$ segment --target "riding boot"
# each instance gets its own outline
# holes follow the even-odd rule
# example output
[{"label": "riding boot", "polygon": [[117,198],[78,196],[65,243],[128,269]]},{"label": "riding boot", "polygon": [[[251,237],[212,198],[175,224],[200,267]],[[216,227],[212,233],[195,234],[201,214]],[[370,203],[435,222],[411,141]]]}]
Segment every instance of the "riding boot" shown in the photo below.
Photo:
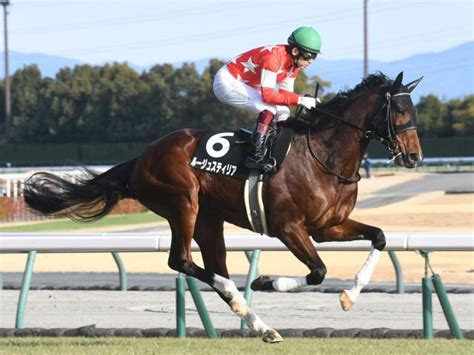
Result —
[{"label": "riding boot", "polygon": [[251,138],[247,157],[244,163],[245,166],[250,169],[256,169],[263,172],[270,172],[274,170],[273,164],[265,160],[266,152],[266,143],[268,136],[268,131],[269,125],[273,119],[273,115],[270,111],[264,110],[266,111],[261,112],[258,119],[256,128],[252,134]]}]

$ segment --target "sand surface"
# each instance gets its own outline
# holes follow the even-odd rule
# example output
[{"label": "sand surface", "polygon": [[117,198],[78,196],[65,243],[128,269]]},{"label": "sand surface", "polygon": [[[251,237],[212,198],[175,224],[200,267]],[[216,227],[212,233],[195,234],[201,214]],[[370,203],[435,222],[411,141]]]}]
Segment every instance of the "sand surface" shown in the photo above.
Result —
[{"label": "sand surface", "polygon": [[[474,193],[446,195],[442,190],[412,196],[402,201],[374,208],[355,209],[350,218],[379,227],[386,231],[467,231],[474,232]],[[41,254],[37,256],[34,271],[39,272],[112,272],[117,269],[111,254]],[[431,259],[434,270],[441,275],[446,283],[459,283],[474,284],[474,252],[437,252],[432,254]],[[345,279],[352,279],[366,259],[367,252],[321,252],[320,254],[328,269],[327,277]],[[261,258],[259,267],[261,274],[284,275],[306,275],[308,271],[290,252],[263,252]],[[127,272],[171,272],[167,265],[167,256],[162,253],[121,253]],[[422,179],[426,173],[395,173],[394,175],[382,176],[362,180],[359,184],[359,201],[373,197],[379,191],[415,179]],[[414,252],[398,252],[397,255],[403,268],[405,282],[419,282],[424,273],[424,262],[422,257]],[[373,275],[373,281],[394,281],[394,271],[388,254],[384,253]],[[26,255],[0,255],[0,270],[7,272],[23,271],[26,259]],[[230,274],[246,274],[248,270],[248,263],[243,252],[230,252],[227,258]],[[198,264],[203,265],[199,253],[194,253],[193,258]],[[227,234],[239,230],[229,224],[226,228]],[[99,228],[95,231],[104,231],[104,228]],[[107,230],[117,230],[115,227]]]}]

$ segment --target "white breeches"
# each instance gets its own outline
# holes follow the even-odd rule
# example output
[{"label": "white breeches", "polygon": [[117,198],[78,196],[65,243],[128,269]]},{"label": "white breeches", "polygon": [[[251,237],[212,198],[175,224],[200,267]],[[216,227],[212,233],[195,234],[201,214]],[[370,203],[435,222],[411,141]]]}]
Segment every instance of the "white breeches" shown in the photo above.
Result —
[{"label": "white breeches", "polygon": [[235,107],[247,109],[258,114],[265,109],[271,112],[275,115],[275,121],[283,121],[289,118],[290,112],[289,106],[275,105],[264,103],[262,99],[261,92],[234,78],[225,65],[216,74],[213,84],[213,90],[217,98],[222,102]]}]

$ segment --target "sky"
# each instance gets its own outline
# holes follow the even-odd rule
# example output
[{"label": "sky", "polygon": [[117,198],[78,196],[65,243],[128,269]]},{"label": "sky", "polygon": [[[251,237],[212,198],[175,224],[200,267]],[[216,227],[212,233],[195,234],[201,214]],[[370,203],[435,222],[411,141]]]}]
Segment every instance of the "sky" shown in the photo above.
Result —
[{"label": "sky", "polygon": [[[144,66],[157,63],[191,61],[207,58],[231,58],[249,49],[263,45],[285,43],[291,31],[300,26],[313,26],[322,36],[322,50],[324,59],[363,59],[363,0],[270,0],[213,0],[131,0],[10,0],[8,21],[9,49],[13,51],[63,56],[94,64],[99,64],[108,61],[125,61]],[[368,0],[369,56],[372,60],[394,61],[422,53],[437,52],[474,40],[473,11],[474,0]]]}]

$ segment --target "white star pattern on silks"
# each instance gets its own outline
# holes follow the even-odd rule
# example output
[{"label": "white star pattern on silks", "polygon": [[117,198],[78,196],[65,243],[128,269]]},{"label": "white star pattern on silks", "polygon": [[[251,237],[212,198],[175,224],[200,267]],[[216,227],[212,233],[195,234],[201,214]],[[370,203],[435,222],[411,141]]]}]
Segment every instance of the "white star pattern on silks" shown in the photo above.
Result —
[{"label": "white star pattern on silks", "polygon": [[250,71],[254,74],[256,74],[255,68],[259,67],[258,66],[258,65],[252,62],[252,58],[250,57],[247,62],[241,62],[241,64],[245,67],[244,72],[244,73]]},{"label": "white star pattern on silks", "polygon": [[270,46],[266,46],[261,49],[260,52],[262,52],[266,50],[268,50],[270,53],[273,49],[274,48],[279,47],[276,45],[268,45]]}]

